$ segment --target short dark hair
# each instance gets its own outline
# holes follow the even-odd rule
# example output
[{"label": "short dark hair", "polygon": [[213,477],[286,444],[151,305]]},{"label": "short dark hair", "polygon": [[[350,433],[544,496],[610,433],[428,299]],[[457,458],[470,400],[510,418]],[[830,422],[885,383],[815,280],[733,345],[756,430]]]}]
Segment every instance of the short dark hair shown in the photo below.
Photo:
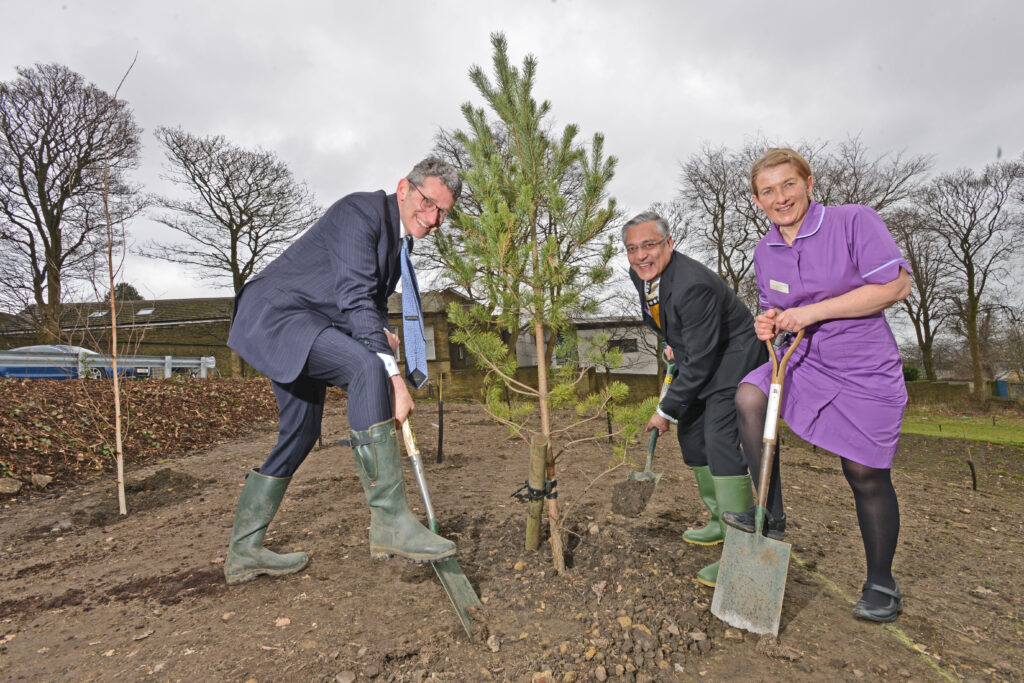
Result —
[{"label": "short dark hair", "polygon": [[670,228],[666,220],[657,213],[652,211],[646,211],[635,216],[626,223],[622,228],[621,234],[623,243],[625,244],[627,229],[639,224],[652,221],[655,223],[658,233],[665,237],[670,236]]},{"label": "short dark hair", "polygon": [[454,200],[458,201],[462,188],[462,181],[457,169],[445,160],[432,156],[424,159],[415,165],[406,177],[410,182],[421,186],[427,177],[436,177],[444,184],[452,195]]}]

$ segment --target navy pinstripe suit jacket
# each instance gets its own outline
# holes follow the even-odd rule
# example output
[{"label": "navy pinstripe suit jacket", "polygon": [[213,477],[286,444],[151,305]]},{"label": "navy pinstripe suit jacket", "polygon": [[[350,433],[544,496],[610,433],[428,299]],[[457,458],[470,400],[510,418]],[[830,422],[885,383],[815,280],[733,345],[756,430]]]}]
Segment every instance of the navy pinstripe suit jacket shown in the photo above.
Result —
[{"label": "navy pinstripe suit jacket", "polygon": [[236,298],[228,345],[257,370],[279,383],[293,382],[303,370],[313,341],[322,330],[332,325],[375,352],[392,354],[383,330],[387,325],[387,299],[394,292],[401,273],[399,258],[400,219],[396,195],[378,192],[351,194],[339,200],[305,233],[262,271],[248,281]]}]

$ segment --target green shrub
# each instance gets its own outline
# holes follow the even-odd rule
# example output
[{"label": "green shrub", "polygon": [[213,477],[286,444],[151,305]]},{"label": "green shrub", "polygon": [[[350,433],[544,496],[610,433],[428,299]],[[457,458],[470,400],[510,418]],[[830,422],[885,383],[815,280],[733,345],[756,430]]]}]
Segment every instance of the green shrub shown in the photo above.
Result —
[{"label": "green shrub", "polygon": [[921,370],[915,366],[907,364],[903,364],[903,374],[905,382],[910,382],[919,380],[921,376]]}]

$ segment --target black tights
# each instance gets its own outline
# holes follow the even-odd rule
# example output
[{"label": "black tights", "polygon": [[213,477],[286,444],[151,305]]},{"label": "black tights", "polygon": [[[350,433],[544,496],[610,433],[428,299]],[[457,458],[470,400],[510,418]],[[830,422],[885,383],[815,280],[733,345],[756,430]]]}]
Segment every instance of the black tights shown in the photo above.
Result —
[{"label": "black tights", "polygon": [[[891,570],[899,533],[900,523],[899,508],[889,469],[874,468],[842,458],[843,472],[854,494],[858,521],[861,531],[867,563],[867,581],[889,588],[895,588]],[[887,604],[890,598],[869,590],[864,597],[872,604]]]},{"label": "black tights", "polygon": [[[736,392],[737,416],[741,445],[755,489],[758,490],[762,452],[763,438],[768,398],[757,386],[747,383],[741,383]],[[766,504],[768,510],[773,517],[778,518],[783,514],[778,449],[776,449],[774,457]]]},{"label": "black tights", "polygon": [[[900,525],[899,508],[889,469],[872,468],[841,457],[844,475],[853,492],[867,563],[867,581],[891,588],[896,587],[891,571]],[[740,438],[748,468],[757,488],[762,454],[762,443],[768,397],[755,385],[743,382],[737,390],[736,399]],[[779,459],[776,449],[767,498],[767,509],[775,518],[783,514]],[[889,598],[870,590],[864,597],[872,604],[885,604]]]}]

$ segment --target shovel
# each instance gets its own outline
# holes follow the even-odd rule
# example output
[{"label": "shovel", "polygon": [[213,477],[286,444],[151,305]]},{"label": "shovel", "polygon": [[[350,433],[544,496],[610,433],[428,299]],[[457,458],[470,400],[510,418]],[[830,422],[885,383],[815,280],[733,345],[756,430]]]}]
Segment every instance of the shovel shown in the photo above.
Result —
[{"label": "shovel", "polygon": [[[656,483],[660,480],[662,474],[652,472],[651,468],[652,466],[653,456],[659,433],[657,429],[653,429],[650,437],[647,457],[644,470],[642,472],[630,471],[627,476],[627,480],[634,481],[652,481]],[[674,371],[674,365],[671,361],[666,364],[666,373],[659,396],[659,400],[664,397],[673,379]]]},{"label": "shovel", "polygon": [[[432,562],[431,563],[456,612],[468,636],[472,638],[472,630],[468,608],[478,608],[482,606],[481,602],[454,556],[446,559]],[[416,443],[409,420],[407,418],[402,425],[402,430],[407,452],[413,467],[418,487],[425,506],[430,530],[435,533],[439,533],[439,527],[435,515],[427,486],[419,449]]]},{"label": "shovel", "polygon": [[747,533],[727,526],[721,561],[711,607],[712,614],[734,627],[741,628],[757,634],[778,634],[779,624],[789,563],[791,545],[762,535],[775,446],[782,388],[788,361],[804,336],[802,329],[784,355],[780,364],[770,340],[767,342],[773,369],[766,417],[753,533]]},{"label": "shovel", "polygon": [[[653,456],[659,433],[657,429],[653,429],[649,441],[648,452],[644,469],[639,472],[632,470],[628,473],[626,481],[616,485],[614,489],[613,512],[630,516],[640,515],[646,507],[657,483],[661,479],[661,474],[652,471]],[[665,378],[660,391],[659,400],[664,397],[673,379],[674,371],[674,364],[666,360],[666,371]]]}]

